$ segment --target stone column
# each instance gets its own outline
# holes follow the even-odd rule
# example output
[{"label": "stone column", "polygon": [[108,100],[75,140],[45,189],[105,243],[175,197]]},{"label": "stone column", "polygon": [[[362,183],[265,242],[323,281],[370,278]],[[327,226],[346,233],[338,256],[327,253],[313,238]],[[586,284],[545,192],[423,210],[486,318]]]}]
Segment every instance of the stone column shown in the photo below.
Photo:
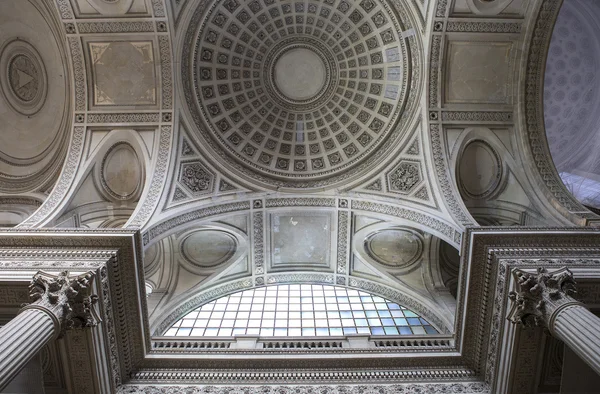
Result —
[{"label": "stone column", "polygon": [[545,328],[554,336],[562,341],[593,369],[596,373],[600,374],[600,319],[589,311],[584,304],[571,297],[576,294],[575,282],[571,273],[566,267],[549,274],[544,268],[539,268],[537,274],[531,274],[518,270],[514,271],[518,284],[518,291],[508,294],[513,303],[509,318],[512,322],[529,327],[536,326]]},{"label": "stone column", "polygon": [[62,337],[65,331],[70,329],[95,326],[99,320],[96,315],[93,306],[97,301],[97,296],[91,294],[91,283],[94,277],[92,272],[77,276],[69,276],[68,272],[63,272],[58,275],[54,275],[42,272],[38,272],[33,278],[29,288],[31,303],[24,306],[20,313],[7,324],[0,329],[0,391],[2,391],[27,363],[51,340]]}]

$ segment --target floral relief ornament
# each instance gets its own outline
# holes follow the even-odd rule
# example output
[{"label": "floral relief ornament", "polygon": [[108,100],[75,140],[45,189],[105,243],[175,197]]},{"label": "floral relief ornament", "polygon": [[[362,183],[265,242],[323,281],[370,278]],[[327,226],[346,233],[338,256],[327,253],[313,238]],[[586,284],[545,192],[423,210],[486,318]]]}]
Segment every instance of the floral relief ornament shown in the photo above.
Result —
[{"label": "floral relief ornament", "polygon": [[60,332],[59,337],[63,336],[66,330],[77,329],[96,326],[100,319],[95,310],[94,306],[98,300],[98,296],[91,293],[94,275],[91,271],[78,276],[69,276],[68,270],[55,275],[39,271],[33,278],[29,286],[29,296],[32,303],[24,305],[24,309],[41,309],[53,314],[60,323]]},{"label": "floral relief ornament", "polygon": [[543,327],[548,328],[548,322],[550,317],[558,308],[563,307],[568,304],[581,304],[572,298],[576,293],[576,283],[570,270],[566,268],[564,268],[549,274],[545,268],[539,267],[536,275],[517,270],[514,274],[517,280],[519,291],[510,291],[509,296],[513,303],[511,311],[509,313],[509,319],[514,323],[520,324],[527,327]]}]

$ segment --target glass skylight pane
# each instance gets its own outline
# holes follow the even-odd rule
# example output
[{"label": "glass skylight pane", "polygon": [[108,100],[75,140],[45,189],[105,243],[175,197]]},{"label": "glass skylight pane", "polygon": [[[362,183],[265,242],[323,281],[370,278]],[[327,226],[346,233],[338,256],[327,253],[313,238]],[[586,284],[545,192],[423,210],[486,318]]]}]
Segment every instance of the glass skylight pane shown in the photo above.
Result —
[{"label": "glass skylight pane", "polygon": [[314,336],[315,334],[314,328],[302,328],[302,335],[305,336]]},{"label": "glass skylight pane", "polygon": [[172,336],[176,335],[177,331],[177,328],[170,328],[170,330],[169,328],[165,334],[165,336]]},{"label": "glass skylight pane", "polygon": [[342,328],[330,328],[330,335],[335,336],[339,336],[343,335],[343,333]]},{"label": "glass skylight pane", "polygon": [[423,327],[421,326],[412,326],[411,328],[414,334],[418,335],[422,335],[426,333]]},{"label": "glass skylight pane", "polygon": [[220,298],[197,308],[176,322],[165,332],[164,336],[211,336],[228,337],[242,335],[268,337],[275,336],[282,337],[364,335],[417,335],[438,334],[437,330],[417,314],[403,306],[375,295],[341,287],[321,285],[278,285],[248,290]]},{"label": "glass skylight pane", "polygon": [[328,336],[329,334],[329,329],[327,328],[317,328],[316,331],[316,335],[319,336]]}]

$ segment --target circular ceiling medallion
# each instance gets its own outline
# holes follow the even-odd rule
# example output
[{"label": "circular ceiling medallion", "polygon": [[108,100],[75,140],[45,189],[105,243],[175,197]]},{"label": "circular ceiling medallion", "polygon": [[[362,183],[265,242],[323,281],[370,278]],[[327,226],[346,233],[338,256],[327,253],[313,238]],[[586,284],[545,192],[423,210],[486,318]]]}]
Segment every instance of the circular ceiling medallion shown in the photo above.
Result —
[{"label": "circular ceiling medallion", "polygon": [[205,267],[207,268],[214,267],[227,261],[233,256],[237,248],[237,242],[234,236],[224,231],[223,230],[199,230],[192,233],[183,239],[181,246],[181,252],[186,261],[197,267]]},{"label": "circular ceiling medallion", "polygon": [[469,142],[464,149],[459,164],[459,181],[461,192],[468,198],[475,199],[488,198],[495,192],[499,185],[502,177],[502,167],[500,157],[490,145],[480,140]]},{"label": "circular ceiling medallion", "polygon": [[423,249],[423,244],[419,236],[410,231],[399,229],[385,229],[374,233],[366,237],[365,242],[365,249],[371,258],[381,264],[397,268],[404,268],[416,262],[421,256]]},{"label": "circular ceiling medallion", "polygon": [[40,56],[36,50],[27,42],[20,40],[15,40],[8,43],[2,50],[0,54],[0,70],[3,70],[0,76],[0,83],[3,94],[13,109],[22,114],[30,116],[38,112],[44,104],[47,91],[47,86],[46,71]]},{"label": "circular ceiling medallion", "polygon": [[[186,40],[193,41],[193,53],[184,47],[183,75],[187,101],[200,135],[217,156],[260,181],[278,185],[308,187],[307,180],[317,179],[321,181],[347,171],[373,155],[396,131],[398,120],[402,116],[411,83],[411,51],[399,34],[406,28],[386,1],[310,0],[303,2],[267,0],[216,0],[208,10],[198,8],[191,21]],[[193,83],[185,82],[192,77]]]}]

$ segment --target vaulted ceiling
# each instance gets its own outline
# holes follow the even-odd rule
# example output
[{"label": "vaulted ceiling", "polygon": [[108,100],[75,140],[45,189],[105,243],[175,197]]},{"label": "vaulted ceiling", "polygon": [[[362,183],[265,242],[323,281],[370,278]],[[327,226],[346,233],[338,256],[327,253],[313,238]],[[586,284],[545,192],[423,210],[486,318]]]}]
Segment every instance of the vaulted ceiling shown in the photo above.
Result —
[{"label": "vaulted ceiling", "polygon": [[[563,162],[564,122],[579,118],[580,136],[565,143],[583,144],[594,110],[585,117],[561,104],[566,92],[560,83],[567,77],[588,85],[595,59],[559,56],[573,41],[585,51],[585,26],[563,33],[567,21],[578,17],[576,11],[560,17],[558,34],[570,39],[549,43],[560,5],[558,0],[404,0],[213,0],[5,0],[0,3],[0,183],[3,225],[27,227],[126,227],[143,231],[152,324],[157,333],[197,304],[237,290],[274,283],[314,282],[364,288],[411,306],[441,331],[452,331],[461,237],[466,225],[586,225],[598,220],[565,189],[551,159]],[[573,91],[569,99],[593,106],[592,94]],[[582,72],[564,74],[566,60]],[[545,65],[548,46],[553,60]],[[549,131],[550,149],[545,136],[545,124]]]}]

